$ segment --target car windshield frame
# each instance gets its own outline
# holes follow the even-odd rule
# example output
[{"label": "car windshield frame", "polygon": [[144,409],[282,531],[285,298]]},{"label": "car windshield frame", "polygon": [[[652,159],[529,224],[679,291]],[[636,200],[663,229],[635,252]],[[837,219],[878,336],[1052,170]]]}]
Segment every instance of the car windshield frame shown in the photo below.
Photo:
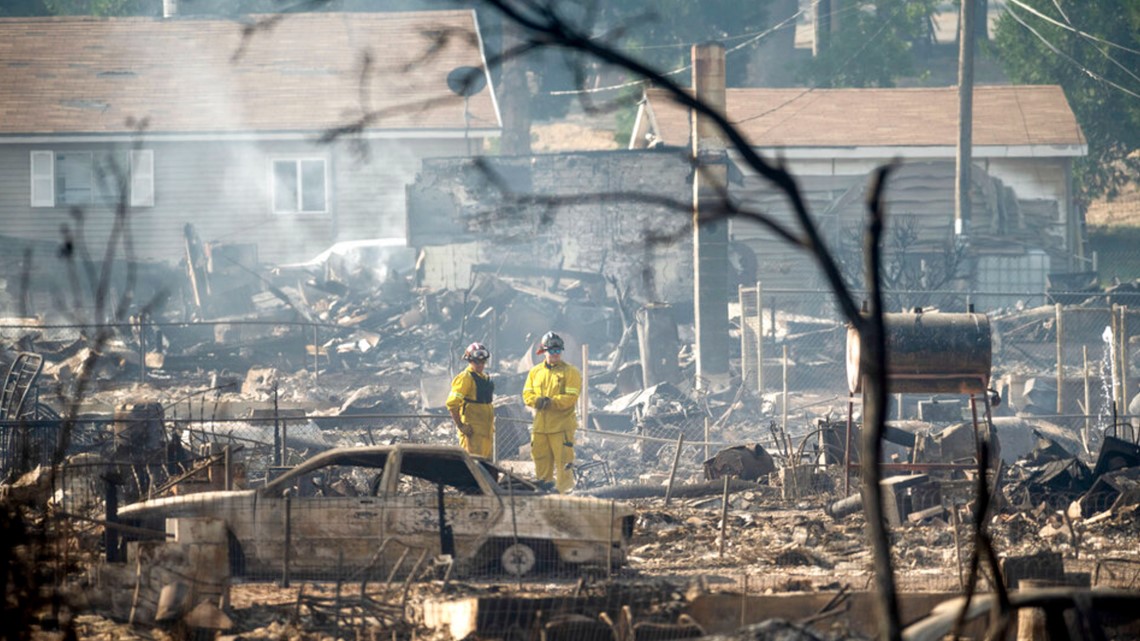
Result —
[{"label": "car windshield frame", "polygon": [[[406,476],[450,488],[461,494],[472,496],[492,496],[496,494],[494,480],[481,464],[472,465],[473,459],[459,451],[455,452],[433,452],[405,449],[400,451],[396,471],[389,473],[393,476],[387,476],[385,483],[398,484],[400,476]],[[458,476],[448,477],[444,475],[445,467],[441,464],[446,461],[458,464],[466,471],[474,485],[458,482]],[[390,487],[393,497],[400,494],[399,489]],[[414,462],[413,467],[408,467],[408,462]],[[420,461],[427,461],[426,466]]]},{"label": "car windshield frame", "polygon": [[366,448],[361,450],[334,450],[318,454],[287,471],[261,488],[258,493],[267,496],[281,496],[285,490],[293,486],[296,479],[321,468],[336,466],[349,466],[376,469],[382,474],[392,459],[392,452],[389,448],[381,449]]},{"label": "car windshield frame", "polygon": [[[347,448],[322,452],[290,469],[261,488],[258,493],[264,496],[282,496],[285,490],[295,485],[297,479],[322,468],[335,466],[368,468],[377,470],[380,474],[375,487],[381,494],[389,487],[393,496],[398,494],[390,485],[395,483],[400,475],[407,475],[434,483],[439,482],[464,494],[491,496],[501,494],[505,491],[499,486],[490,471],[473,458],[461,451],[421,449],[385,446],[381,447]],[[424,458],[454,461],[470,474],[475,485],[431,474],[432,466],[417,462]],[[403,468],[409,459],[418,463],[409,471]]]}]

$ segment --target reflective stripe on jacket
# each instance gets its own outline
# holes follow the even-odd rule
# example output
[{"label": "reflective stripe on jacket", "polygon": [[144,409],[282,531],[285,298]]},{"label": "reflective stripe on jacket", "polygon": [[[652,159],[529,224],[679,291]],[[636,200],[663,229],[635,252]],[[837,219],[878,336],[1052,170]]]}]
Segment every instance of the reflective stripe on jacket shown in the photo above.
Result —
[{"label": "reflective stripe on jacket", "polygon": [[[451,391],[446,402],[446,407],[450,410],[455,410],[459,412],[462,422],[469,425],[478,430],[482,428],[484,432],[494,428],[494,411],[491,402],[493,395],[493,382],[488,375],[476,372],[469,366],[465,370],[456,375],[451,384]],[[482,397],[487,398],[487,402],[479,402],[480,392],[482,386]],[[479,379],[478,385],[475,378]]]},{"label": "reflective stripe on jacket", "polygon": [[545,410],[536,410],[534,421],[534,433],[572,432],[577,428],[576,409],[581,387],[581,375],[577,368],[563,361],[549,367],[544,361],[530,369],[523,392],[524,404],[533,408],[537,398],[545,396],[553,400]]}]

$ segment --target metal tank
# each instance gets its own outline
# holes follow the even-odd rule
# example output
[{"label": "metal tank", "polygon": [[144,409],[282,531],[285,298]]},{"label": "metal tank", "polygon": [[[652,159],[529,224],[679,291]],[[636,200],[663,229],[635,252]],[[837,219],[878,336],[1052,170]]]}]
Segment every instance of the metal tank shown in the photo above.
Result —
[{"label": "metal tank", "polygon": [[[916,312],[884,314],[887,346],[888,387],[889,393],[914,393],[983,394],[989,387],[992,363],[991,324],[986,314],[971,313]],[[848,327],[846,354],[847,381],[851,393],[860,393],[862,379],[859,336],[854,327]]]}]

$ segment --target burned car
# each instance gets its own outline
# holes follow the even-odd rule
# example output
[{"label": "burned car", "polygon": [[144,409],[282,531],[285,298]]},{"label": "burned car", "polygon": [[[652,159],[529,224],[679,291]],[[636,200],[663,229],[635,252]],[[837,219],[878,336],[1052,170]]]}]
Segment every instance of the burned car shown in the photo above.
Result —
[{"label": "burned car", "polygon": [[543,494],[526,481],[452,446],[400,444],[385,446],[337,448],[316,455],[257,489],[214,491],[152,499],[119,508],[119,521],[161,531],[169,518],[210,517],[224,521],[230,541],[230,564],[236,576],[279,577],[287,563],[289,573],[297,577],[384,576],[407,572],[427,560],[450,554],[459,573],[500,572],[514,576],[585,566],[620,566],[625,560],[635,517],[630,507],[602,499]]}]

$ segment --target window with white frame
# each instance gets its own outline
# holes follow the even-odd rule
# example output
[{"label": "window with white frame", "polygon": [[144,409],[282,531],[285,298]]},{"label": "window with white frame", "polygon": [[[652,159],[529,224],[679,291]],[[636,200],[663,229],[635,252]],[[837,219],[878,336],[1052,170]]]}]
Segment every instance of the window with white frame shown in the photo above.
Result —
[{"label": "window with white frame", "polygon": [[155,205],[154,190],[154,157],[153,150],[139,149],[130,151],[130,187],[129,191],[130,207],[151,207]]},{"label": "window with white frame", "polygon": [[91,204],[93,197],[93,184],[94,176],[93,161],[91,152],[72,152],[62,153],[56,152],[55,157],[55,196],[57,205],[80,205]]},{"label": "window with white frame", "polygon": [[327,204],[327,164],[324,158],[285,158],[272,160],[272,200],[273,212],[277,214],[314,213],[326,213],[328,209]]},{"label": "window with white frame", "polygon": [[113,204],[117,198],[119,191],[109,179],[122,172],[117,168],[124,168],[130,174],[125,177],[129,191],[129,204],[135,207],[148,207],[154,205],[154,165],[153,150],[130,150],[129,158],[113,153],[107,157],[108,167],[97,167],[96,154],[90,151],[73,151],[61,152],[38,150],[31,152],[31,191],[30,198],[32,207],[46,207],[88,205],[104,200]]},{"label": "window with white frame", "polygon": [[31,151],[31,207],[53,207],[55,203],[55,191],[54,168],[55,154],[50,151]]}]

